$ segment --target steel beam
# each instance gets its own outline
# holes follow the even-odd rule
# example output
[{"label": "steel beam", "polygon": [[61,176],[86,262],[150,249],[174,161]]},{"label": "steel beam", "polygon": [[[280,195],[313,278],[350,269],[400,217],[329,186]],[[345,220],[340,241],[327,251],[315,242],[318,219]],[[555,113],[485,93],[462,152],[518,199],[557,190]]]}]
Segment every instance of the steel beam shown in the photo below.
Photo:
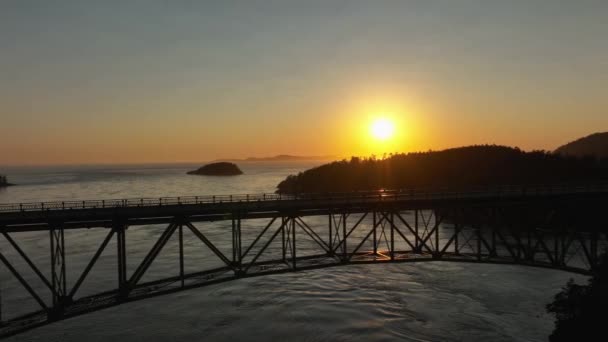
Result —
[{"label": "steel beam", "polygon": [[45,302],[42,299],[30,285],[19,273],[12,265],[0,251],[0,260],[9,270],[27,291],[36,301],[45,311],[49,309]]},{"label": "steel beam", "polygon": [[134,272],[131,277],[128,281],[128,285],[127,291],[131,291],[137,284],[152,263],[161,251],[177,228],[179,224],[171,223],[161,235],[155,244],[144,259],[137,268]]},{"label": "steel beam", "polygon": [[7,232],[3,232],[2,234],[8,242],[9,242],[22,258],[36,274],[40,279],[47,287],[49,290],[53,291],[53,287],[49,281],[42,273],[39,269],[26,254]]},{"label": "steel beam", "polygon": [[105,249],[107,245],[113,236],[116,230],[111,230],[107,235],[98,249],[76,282],[69,294],[68,297],[70,301],[73,301],[75,295],[78,290],[88,275],[95,264],[99,257]]},{"label": "steel beam", "polygon": [[116,235],[117,257],[118,288],[120,292],[125,293],[129,292],[128,291],[127,260],[126,239],[126,227],[123,223],[115,222],[112,231],[114,231]]},{"label": "steel beam", "polygon": [[67,296],[66,271],[65,248],[64,230],[62,229],[61,224],[54,224],[49,232],[50,236],[51,278],[53,305],[53,310],[50,312],[51,316],[62,316],[64,300]]},{"label": "steel beam", "polygon": [[223,254],[211,241],[207,239],[205,235],[193,225],[189,222],[185,222],[185,224],[207,247],[217,256],[228,266],[234,268],[234,263]]}]

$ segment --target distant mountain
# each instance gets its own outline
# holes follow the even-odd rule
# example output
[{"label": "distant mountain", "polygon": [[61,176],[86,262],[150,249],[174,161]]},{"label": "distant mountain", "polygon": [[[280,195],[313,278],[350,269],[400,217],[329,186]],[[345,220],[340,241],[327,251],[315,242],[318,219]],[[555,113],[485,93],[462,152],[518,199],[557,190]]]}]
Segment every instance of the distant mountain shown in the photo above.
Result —
[{"label": "distant mountain", "polygon": [[227,161],[256,161],[254,162],[263,161],[296,161],[319,160],[332,160],[336,158],[333,156],[302,156],[288,155],[282,154],[284,155],[279,155],[271,157],[250,157],[243,159],[221,159],[215,160],[212,162]]},{"label": "distant mountain", "polygon": [[558,154],[582,157],[583,156],[594,156],[600,158],[608,158],[608,132],[601,133],[596,133],[569,143],[560,147],[553,152]]}]

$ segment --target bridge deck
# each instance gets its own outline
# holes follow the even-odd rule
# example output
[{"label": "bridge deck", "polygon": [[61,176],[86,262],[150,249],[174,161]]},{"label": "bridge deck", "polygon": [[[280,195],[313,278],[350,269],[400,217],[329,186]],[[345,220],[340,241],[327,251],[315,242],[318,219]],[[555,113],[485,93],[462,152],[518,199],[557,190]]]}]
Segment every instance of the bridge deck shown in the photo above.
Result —
[{"label": "bridge deck", "polygon": [[123,220],[130,224],[151,224],[167,222],[168,218],[179,216],[189,217],[192,221],[212,221],[220,219],[228,213],[239,213],[242,218],[255,218],[272,217],[277,212],[297,211],[299,215],[315,215],[326,214],[329,210],[349,208],[354,211],[364,211],[378,205],[387,206],[391,205],[406,210],[431,208],[435,209],[443,206],[480,204],[489,205],[505,204],[520,201],[534,201],[586,199],[595,200],[608,195],[608,183],[601,184],[522,187],[504,187],[474,191],[431,191],[409,190],[294,195],[262,194],[174,197],[125,199],[12,203],[0,204],[0,230],[10,231],[23,230],[39,230],[48,228],[48,223],[62,224],[65,229],[100,227],[111,227],[112,221]]},{"label": "bridge deck", "polygon": [[[0,261],[7,270],[0,275],[13,289],[22,288],[22,296],[0,300],[0,338],[39,326],[127,302],[240,278],[350,264],[435,261],[447,261],[529,265],[589,274],[596,267],[600,253],[608,248],[607,227],[602,223],[608,202],[608,183],[581,186],[500,187],[489,190],[460,192],[438,191],[388,191],[288,196],[274,194],[179,197],[152,199],[136,199],[0,204]],[[93,284],[87,295],[80,295],[82,286],[97,263],[111,241],[115,244],[112,254],[117,266],[101,274],[111,289],[102,291]],[[150,281],[148,269],[171,239],[175,242],[175,234],[179,245],[178,265],[170,265],[170,272]],[[67,230],[96,227],[108,229],[94,231],[96,239],[87,255],[69,245],[75,241],[64,239]],[[27,299],[35,306],[27,313],[6,312],[7,308],[20,308]],[[137,238],[154,236],[153,246],[143,246]],[[31,245],[29,249],[22,248],[18,236],[27,236]],[[205,258],[186,260],[190,253],[208,253]],[[131,263],[133,254],[146,252],[142,260],[135,264]],[[199,271],[187,272],[183,265],[187,262],[194,264]],[[184,249],[184,233],[196,244]],[[68,261],[80,264],[82,272],[66,266]],[[38,248],[47,238],[50,248]],[[43,270],[38,264],[51,265]],[[139,234],[138,225],[145,234]]]}]

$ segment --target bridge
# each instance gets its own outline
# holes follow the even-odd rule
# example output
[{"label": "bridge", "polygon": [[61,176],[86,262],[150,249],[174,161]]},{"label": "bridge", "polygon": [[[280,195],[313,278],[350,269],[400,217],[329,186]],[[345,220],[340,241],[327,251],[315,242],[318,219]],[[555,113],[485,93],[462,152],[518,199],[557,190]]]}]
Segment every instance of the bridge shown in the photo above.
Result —
[{"label": "bridge", "polygon": [[[12,288],[21,290],[24,295],[0,295],[0,338],[50,323],[128,302],[241,278],[351,264],[445,261],[524,265],[557,269],[586,274],[592,272],[608,243],[603,215],[608,208],[608,183],[579,186],[500,187],[466,192],[409,190],[295,195],[261,194],[30,203],[0,204],[0,260],[4,268],[0,281]],[[174,252],[162,264],[160,273],[150,271],[169,245]],[[83,240],[93,241],[95,247],[88,251],[81,251]],[[93,275],[109,278],[92,280]],[[204,253],[202,257],[191,257],[196,253]],[[23,305],[28,299],[33,305]]]}]

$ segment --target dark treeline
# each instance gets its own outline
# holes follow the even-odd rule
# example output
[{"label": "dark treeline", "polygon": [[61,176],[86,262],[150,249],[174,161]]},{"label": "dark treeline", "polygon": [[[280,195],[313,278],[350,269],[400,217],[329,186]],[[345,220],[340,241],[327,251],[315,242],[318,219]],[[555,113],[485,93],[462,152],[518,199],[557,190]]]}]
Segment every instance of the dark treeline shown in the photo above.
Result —
[{"label": "dark treeline", "polygon": [[608,181],[608,159],[599,159],[592,157],[580,157],[565,156],[544,151],[525,152],[517,148],[493,145],[483,145],[448,149],[441,151],[433,151],[391,155],[383,159],[354,157],[349,160],[337,161],[317,167],[295,175],[290,175],[277,186],[277,193],[338,192],[386,189],[439,188],[460,189],[512,185],[556,184],[573,183],[587,183],[601,181]]},{"label": "dark treeline", "polygon": [[608,308],[608,255],[604,254],[598,266],[595,270],[587,285],[579,285],[574,283],[572,278],[567,284],[554,298],[553,302],[547,306],[547,311],[555,315],[555,329],[549,339],[552,342],[587,341],[606,341],[606,317],[605,313]]}]

